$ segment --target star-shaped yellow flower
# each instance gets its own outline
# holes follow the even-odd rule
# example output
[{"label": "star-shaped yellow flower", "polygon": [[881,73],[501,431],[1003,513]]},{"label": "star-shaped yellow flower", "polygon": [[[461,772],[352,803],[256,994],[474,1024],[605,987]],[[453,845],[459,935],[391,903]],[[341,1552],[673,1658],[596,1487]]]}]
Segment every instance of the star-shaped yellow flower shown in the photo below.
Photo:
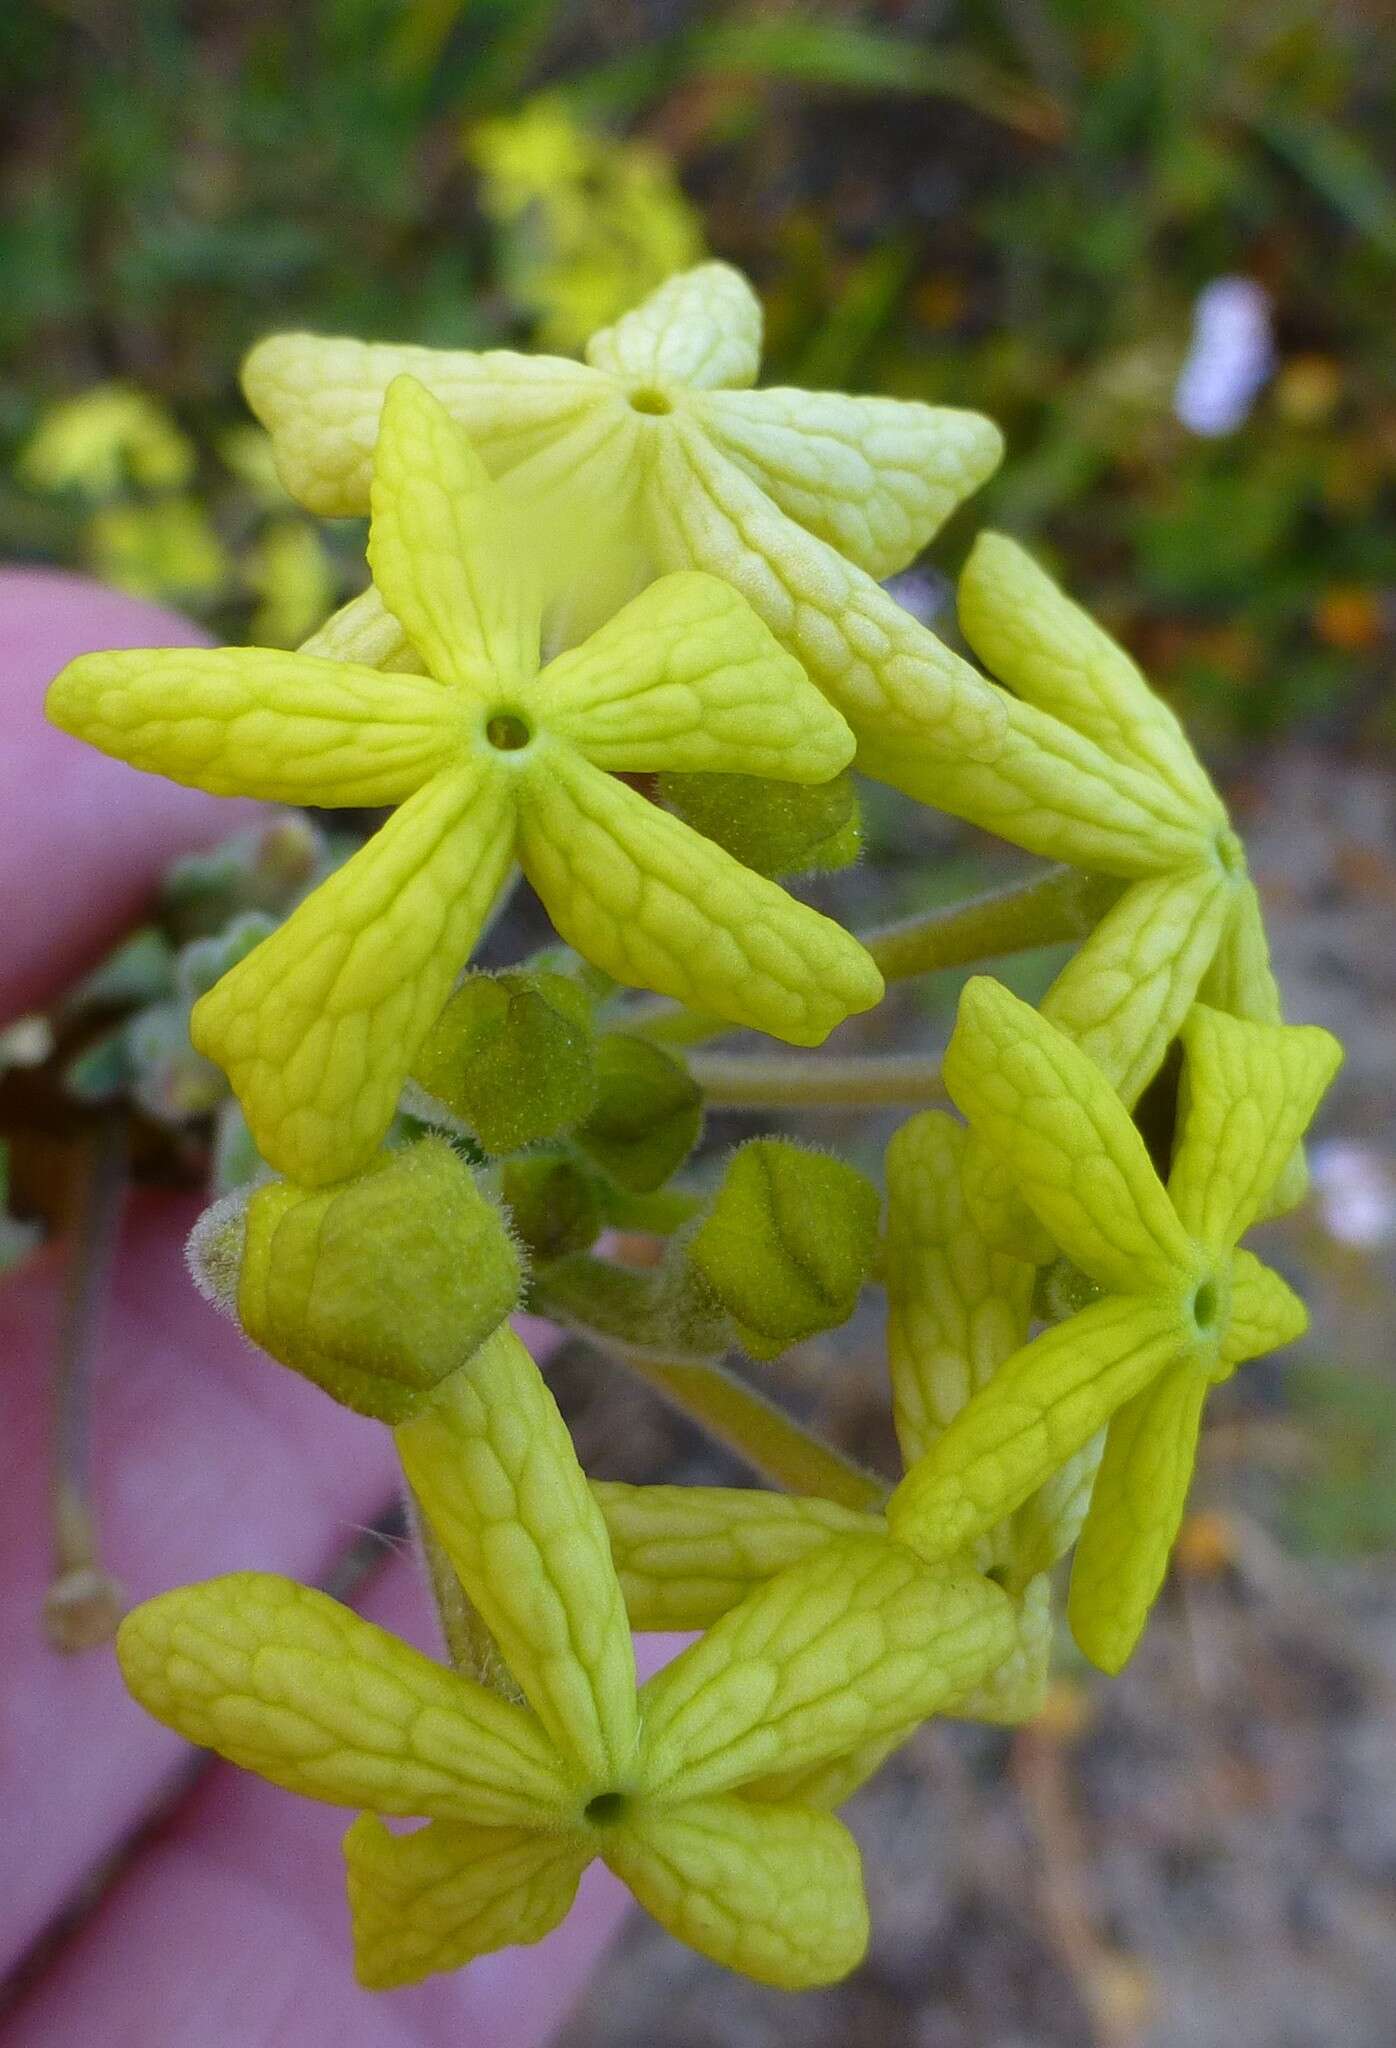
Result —
[{"label": "star-shaped yellow flower", "polygon": [[1079,1645],[1100,1667],[1114,1672],[1129,1658],[1157,1592],[1184,1509],[1204,1396],[1241,1363],[1303,1334],[1306,1313],[1285,1282],[1237,1244],[1259,1215],[1342,1058],[1337,1041],[1317,1028],[1255,1025],[1198,1005],[1184,1024],[1185,1088],[1167,1190],[1158,1180],[1140,1133],[1098,1067],[1060,1031],[997,984],[981,977],[969,982],[945,1064],[946,1087],[1055,1243],[1101,1289],[1101,1298],[1037,1338],[1004,1362],[909,1473],[887,1508],[891,1531],[927,1557],[954,1555],[1013,1511],[1108,1424],[1105,1448],[1075,1557],[1069,1613]]},{"label": "star-shaped yellow flower", "polygon": [[49,716],[112,754],[204,789],[317,805],[400,805],[379,834],[194,1008],[194,1042],[227,1071],[263,1156],[292,1180],[317,1184],[363,1165],[389,1124],[409,1065],[472,948],[516,855],[565,939],[607,972],[797,1043],[818,1044],[843,1017],[878,1001],[882,979],[852,937],[621,783],[609,770],[730,771],[818,783],[840,771],[854,750],[847,727],[735,591],[706,574],[677,574],[651,586],[587,641],[539,669],[541,600],[530,549],[460,430],[421,385],[402,377],[386,396],[374,478],[370,560],[377,590],[427,674],[388,673],[330,657],[252,649],[126,651],[81,657],[50,688]]},{"label": "star-shaped yellow flower", "polygon": [[292,334],[271,337],[253,350],[243,371],[248,402],[273,435],[282,476],[294,496],[322,515],[361,513],[367,506],[382,395],[395,376],[408,371],[434,391],[466,429],[490,471],[562,528],[588,533],[602,600],[659,572],[698,567],[721,576],[742,593],[856,731],[880,740],[877,774],[901,787],[930,761],[967,754],[992,759],[1004,720],[998,700],[979,675],[882,590],[876,580],[904,566],[1000,459],[998,429],[974,413],[885,398],[783,389],[754,390],[761,348],[761,307],[741,274],[718,262],[677,274],[586,346],[586,363],[506,352],[443,351]]},{"label": "star-shaped yellow flower", "polygon": [[[1194,1000],[1263,1024],[1282,1022],[1280,997],[1270,966],[1261,906],[1228,813],[1174,716],[1121,648],[1008,538],[988,533],[977,541],[959,583],[959,620],[974,651],[1016,694],[1000,692],[1008,720],[1002,750],[991,765],[963,761],[927,769],[911,792],[1041,856],[1126,880],[1128,886],[1044,995],[1041,1012],[1077,1042],[1131,1107],[1159,1068]],[[977,1145],[966,1161],[966,1187],[981,1223],[1001,1246],[1022,1249],[1030,1221]],[[1274,1210],[1292,1207],[1305,1191],[1303,1154],[1298,1150],[1272,1192]],[[858,765],[876,768],[864,747]]]},{"label": "star-shaped yellow flower", "polygon": [[[582,1870],[599,1855],[673,1934],[724,1965],[789,1989],[832,1981],[859,1962],[868,1932],[857,1848],[844,1827],[811,1799],[788,1796],[784,1778],[937,1710],[1002,1658],[1010,1627],[1006,1597],[983,1577],[954,1567],[925,1568],[907,1551],[853,1533],[760,1588],[637,1694],[630,1632],[605,1530],[560,1414],[527,1352],[506,1326],[397,1437],[413,1491],[524,1696],[522,1704],[435,1664],[328,1598],[286,1580],[248,1572],[162,1595],[126,1618],[117,1645],[127,1685],[156,1717],[240,1764],[308,1797],[369,1807],[344,1838],[358,1977],[372,1989],[408,1983],[506,1944],[538,1940],[567,1914]],[[429,1816],[417,1833],[391,1835],[377,1814]]]}]

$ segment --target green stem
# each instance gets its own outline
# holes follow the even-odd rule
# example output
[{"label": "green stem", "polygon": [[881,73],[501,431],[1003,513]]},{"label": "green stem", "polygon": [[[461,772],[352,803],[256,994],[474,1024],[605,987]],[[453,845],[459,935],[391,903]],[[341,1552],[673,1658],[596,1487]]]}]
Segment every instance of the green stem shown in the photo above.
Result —
[{"label": "green stem", "polygon": [[714,1361],[679,1360],[613,1343],[606,1350],[687,1417],[693,1419],[764,1475],[788,1491],[825,1498],[856,1510],[877,1510],[887,1493],[881,1481],[794,1420],[773,1403]]},{"label": "green stem", "polygon": [[689,1057],[689,1071],[703,1089],[707,1107],[736,1109],[798,1107],[840,1108],[923,1105],[947,1100],[938,1061],[914,1055],[819,1056],[701,1053]]},{"label": "green stem", "polygon": [[859,936],[887,981],[897,981],[949,967],[971,965],[991,958],[1087,936],[1125,887],[1117,878],[1092,875],[1071,867],[1054,867],[1047,872],[960,903],[919,914]]}]

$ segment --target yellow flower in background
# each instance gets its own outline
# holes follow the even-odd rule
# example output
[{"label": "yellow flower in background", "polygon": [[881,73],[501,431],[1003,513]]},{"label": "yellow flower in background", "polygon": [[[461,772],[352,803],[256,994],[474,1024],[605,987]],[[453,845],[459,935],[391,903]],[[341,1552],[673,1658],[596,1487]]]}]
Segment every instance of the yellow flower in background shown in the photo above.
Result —
[{"label": "yellow flower in background", "polygon": [[336,595],[336,574],[315,530],[301,517],[290,516],[269,521],[243,559],[243,574],[260,599],[251,623],[251,637],[261,645],[292,648],[307,638],[329,612]]},{"label": "yellow flower in background", "polygon": [[233,565],[204,508],[193,498],[177,497],[146,503],[111,504],[93,513],[83,534],[84,551],[94,573],[104,581],[140,597],[198,605],[213,599],[226,584]]},{"label": "yellow flower in background", "polygon": [[[368,1807],[344,1837],[357,1972],[370,1989],[405,1985],[504,1945],[537,1941],[567,1915],[583,1869],[600,1856],[669,1932],[710,1958],[769,1984],[796,1989],[842,1978],[863,1956],[868,1926],[857,1845],[812,1790],[792,1796],[786,1780],[814,1781],[829,1760],[916,1722],[966,1691],[1003,1656],[1010,1632],[1007,1598],[985,1578],[955,1567],[924,1567],[907,1551],[851,1533],[758,1589],[637,1693],[631,1635],[604,1524],[553,1399],[517,1336],[502,1328],[396,1436],[412,1491],[522,1694],[521,1704],[436,1664],[324,1595],[273,1576],[245,1572],[162,1595],[123,1622],[117,1647],[127,1685],[153,1715],[192,1739],[306,1797]],[[418,1832],[392,1835],[377,1815],[426,1816]]]},{"label": "yellow flower in background", "polygon": [[417,376],[465,428],[487,468],[527,505],[537,530],[588,542],[592,610],[571,622],[580,635],[655,574],[693,567],[724,578],[746,599],[863,741],[877,738],[875,774],[899,787],[924,780],[931,762],[996,756],[1006,723],[1001,694],[883,590],[877,580],[904,566],[998,463],[1002,440],[982,415],[907,401],[775,388],[756,390],[763,327],[760,305],[745,278],[724,263],[708,263],[672,277],[621,319],[591,336],[584,364],[550,355],[440,350],[292,334],[270,337],[248,355],[243,380],[251,407],[272,433],[282,478],[299,502],[327,517],[366,510],[384,391],[398,374]]},{"label": "yellow flower in background", "polygon": [[33,490],[48,492],[76,489],[92,497],[112,496],[128,481],[149,489],[182,488],[195,474],[195,448],[163,407],[140,391],[120,383],[108,383],[48,407],[21,452],[15,471],[20,481]]},{"label": "yellow flower in background", "polygon": [[701,227],[665,155],[641,142],[619,140],[588,129],[559,101],[541,97],[514,114],[478,124],[467,136],[467,152],[482,175],[481,205],[502,231],[504,273],[512,298],[538,316],[538,339],[545,348],[578,350],[592,332],[616,318],[641,293],[698,260],[704,251]]},{"label": "yellow flower in background", "polygon": [[389,389],[377,453],[369,557],[377,592],[428,673],[392,673],[318,655],[255,649],[124,651],[80,657],[51,686],[47,709],[56,723],[130,763],[210,791],[321,805],[399,805],[387,825],[195,1006],[193,1041],[227,1072],[262,1156],[293,1181],[318,1185],[361,1168],[387,1130],[413,1057],[441,1010],[517,857],[564,939],[608,973],[799,1044],[819,1043],[842,1018],[879,1001],[882,977],[857,941],[618,780],[614,771],[742,772],[819,783],[841,771],[854,749],[848,728],[735,592],[711,576],[674,574],[651,586],[583,645],[541,666],[541,595],[531,546],[465,438],[437,400],[407,376]]}]

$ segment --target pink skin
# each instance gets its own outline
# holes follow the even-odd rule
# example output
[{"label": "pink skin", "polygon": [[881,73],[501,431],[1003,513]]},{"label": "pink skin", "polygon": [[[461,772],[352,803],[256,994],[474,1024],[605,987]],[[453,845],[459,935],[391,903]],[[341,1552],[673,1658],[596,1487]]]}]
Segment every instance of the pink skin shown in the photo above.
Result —
[{"label": "pink skin", "polygon": [[[467,1973],[391,1994],[365,1994],[352,1982],[338,1838],[348,1820],[217,1763],[162,1823],[0,2028],[0,2048],[43,2048],[91,2036],[111,2048],[200,2041],[226,2048],[339,2048],[365,2040],[389,2048],[539,2048],[566,2015],[625,1909],[621,1888],[594,1868],[567,1923],[538,1947],[486,1957]],[[196,1206],[143,1194],[127,1207],[116,1288],[103,1329],[96,1407],[97,1498],[105,1560],[134,1600],[216,1572],[253,1567],[314,1581],[393,1497],[396,1465],[388,1435],[265,1360],[195,1294],[182,1267],[182,1244]],[[110,1651],[63,1660],[44,1645],[37,1616],[49,1574],[47,1385],[58,1305],[59,1253],[49,1246],[0,1289],[0,1815],[0,1977],[12,1969],[191,1762],[191,1751],[125,1697]],[[219,839],[256,812],[135,774],[44,724],[43,687],[67,658],[91,648],[199,642],[197,629],[160,609],[45,570],[0,572],[0,899],[9,907],[0,959],[0,1024],[46,1001],[132,922],[171,856]],[[397,1555],[375,1574],[361,1606],[373,1619],[434,1649],[432,1621],[413,1564]],[[650,1669],[674,1645],[662,1638],[641,1646]],[[552,1333],[534,1324],[535,1350],[548,1348]]]}]

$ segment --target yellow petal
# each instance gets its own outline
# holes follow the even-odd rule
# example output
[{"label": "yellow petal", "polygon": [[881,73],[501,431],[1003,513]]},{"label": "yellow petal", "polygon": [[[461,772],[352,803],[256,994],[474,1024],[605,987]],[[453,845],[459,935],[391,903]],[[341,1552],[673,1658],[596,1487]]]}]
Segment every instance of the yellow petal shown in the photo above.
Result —
[{"label": "yellow petal", "polygon": [[1229,1248],[1259,1217],[1343,1058],[1339,1042],[1321,1028],[1250,1023],[1197,1004],[1182,1031],[1187,1060],[1179,1132],[1169,1183],[1170,1196],[1184,1225],[1213,1249]]},{"label": "yellow petal", "polygon": [[439,1013],[507,874],[512,848],[512,806],[508,785],[485,765],[470,764],[432,781],[396,813],[376,836],[195,1005],[190,1029],[196,1047],[226,1071],[263,1157],[291,1180],[313,1185],[347,1176],[369,1158],[391,1121],[401,1087],[420,1043]]},{"label": "yellow petal", "polygon": [[1003,455],[1003,437],[991,421],[978,413],[891,398],[786,389],[714,393],[696,402],[695,409],[710,437],[798,524],[877,579],[904,568],[922,550],[955,508],[991,475]]},{"label": "yellow petal", "polygon": [[899,737],[865,730],[844,706],[860,738],[859,767],[922,801],[960,816],[1033,853],[1105,874],[1136,878],[1196,863],[1211,845],[1211,828],[1200,830],[1191,808],[1157,777],[1113,757],[1093,740],[1032,705],[998,691],[994,701],[1004,720],[997,749],[942,758]]},{"label": "yellow petal", "polygon": [[1113,1674],[1122,1668],[1133,1651],[1164,1576],[1191,1483],[1201,1411],[1207,1388],[1206,1376],[1188,1364],[1162,1377],[1118,1411],[1110,1425],[1090,1507],[1074,1556],[1068,1610],[1073,1635],[1085,1655],[1102,1670]]},{"label": "yellow petal", "polygon": [[1016,1725],[1039,1712],[1048,1683],[1054,1626],[1050,1578],[1044,1573],[1032,1577],[1015,1603],[1014,1636],[1011,1651],[980,1685],[957,1700],[947,1712],[954,1718],[1005,1726]]},{"label": "yellow petal", "polygon": [[636,387],[683,385],[704,389],[753,384],[759,367],[762,329],[761,305],[744,277],[729,265],[712,261],[673,276],[613,325],[594,334],[585,351],[588,364]]},{"label": "yellow petal", "polygon": [[836,1981],[858,1965],[867,1946],[868,1926],[859,1852],[847,1830],[831,1815],[800,1806],[754,1805],[731,1797],[696,1800],[658,1813],[639,1803],[632,1816],[603,1838],[605,1860],[641,1903],[673,1936],[714,1961],[761,1982],[792,1991]]},{"label": "yellow petal", "polygon": [[447,757],[455,738],[448,705],[434,686],[409,676],[386,676],[371,668],[261,648],[119,650],[85,655],[67,665],[50,687],[45,710],[55,724],[131,765],[219,795],[240,794],[277,802],[329,806],[375,806],[400,802],[419,788]]},{"label": "yellow petal", "polygon": [[882,996],[882,979],[864,949],[842,928],[740,865],[710,841],[580,758],[558,747],[526,784],[522,802],[520,857],[559,934],[594,964],[631,986],[645,987],[796,1044],[818,1045],[847,1015],[872,1007]]},{"label": "yellow petal", "polygon": [[755,1585],[822,1547],[834,1535],[860,1532],[876,1534],[883,1528],[881,1517],[859,1513],[826,1500],[751,1489],[593,1482],[593,1490],[605,1520],[632,1627],[639,1630],[698,1629],[717,1621]]},{"label": "yellow petal", "polygon": [[943,1069],[947,1089],[976,1132],[1003,1162],[1025,1200],[1058,1246],[1104,1287],[1133,1293],[1171,1285],[1195,1264],[1194,1250],[1158,1179],[1141,1136],[1118,1097],[1098,1068],[1060,1031],[999,984],[979,975],[966,986]]},{"label": "yellow petal", "polygon": [[642,1788],[669,1803],[739,1786],[745,1781],[830,1760],[929,1715],[979,1681],[1011,1649],[1011,1605],[998,1587],[966,1568],[927,1568],[904,1547],[881,1536],[849,1535],[831,1539],[811,1556],[757,1588],[643,1689]]},{"label": "yellow petal", "polygon": [[855,742],[846,724],[737,592],[714,577],[693,571],[668,575],[652,585],[582,645],[556,658],[537,681],[535,700],[548,729],[574,742],[594,764],[610,770],[725,772],[815,783],[829,780],[852,760]]},{"label": "yellow petal", "polygon": [[526,1696],[563,1754],[584,1778],[609,1786],[624,1775],[632,1763],[637,1730],[633,1648],[605,1527],[555,1403],[523,1344],[506,1325],[446,1387],[437,1402],[397,1430],[397,1440],[407,1476],[432,1526]]},{"label": "yellow petal", "polygon": [[927,1558],[951,1557],[999,1522],[1089,1441],[1119,1408],[1187,1354],[1192,1340],[1179,1305],[1118,1297],[1101,1300],[1036,1338],[999,1368],[989,1386],[972,1401],[910,1471],[887,1505],[891,1534]]},{"label": "yellow petal", "polygon": [[[1263,909],[1256,887],[1247,880],[1233,894],[1231,912],[1211,969],[1199,989],[1199,1001],[1236,1017],[1268,1025],[1284,1022],[1281,995],[1272,970]],[[1304,1149],[1300,1144],[1283,1167],[1261,1213],[1267,1216],[1289,1213],[1303,1199],[1309,1182]]]},{"label": "yellow petal", "polygon": [[659,425],[643,506],[649,540],[661,568],[704,568],[738,589],[853,728],[860,742],[878,741],[876,774],[902,787],[920,764],[961,757],[992,758],[1001,741],[1005,716],[1001,698],[976,671],[918,623],[870,577],[787,516],[734,460],[709,439],[700,420],[680,413]]},{"label": "yellow petal", "polygon": [[486,1826],[553,1825],[568,1806],[568,1789],[544,1731],[527,1711],[435,1663],[322,1593],[269,1574],[242,1572],[166,1593],[135,1608],[121,1624],[116,1648],[126,1685],[148,1712],[187,1738],[296,1793],[333,1804],[366,1805],[385,1813],[459,1819]]},{"label": "yellow petal", "polygon": [[480,353],[361,342],[347,338],[288,333],[269,337],[252,349],[241,376],[250,407],[273,437],[278,470],[291,495],[323,517],[367,512],[381,408],[388,387],[399,375],[412,375],[434,393],[465,431],[493,476],[506,474],[573,427],[598,406],[618,415],[623,409],[608,379],[582,365],[565,359],[500,351]]},{"label": "yellow petal", "polygon": [[1135,882],[1108,912],[1055,981],[1041,1005],[1041,1014],[1069,1037],[1102,1073],[1126,1105],[1133,1105],[1158,1070],[1195,997],[1200,981],[1212,961],[1230,907],[1228,886],[1216,867],[1197,865],[1164,876]]},{"label": "yellow petal", "polygon": [[875,1775],[887,1758],[910,1738],[920,1726],[919,1721],[860,1745],[841,1757],[787,1771],[778,1771],[742,1786],[741,1797],[746,1801],[782,1804],[789,1802],[832,1810],[840,1806]]},{"label": "yellow petal", "polygon": [[380,591],[372,584],[335,612],[298,649],[302,654],[407,673],[423,673],[421,663],[396,618],[385,607]]},{"label": "yellow petal", "polygon": [[542,596],[531,550],[512,503],[492,487],[482,461],[439,400],[412,377],[399,377],[387,388],[374,464],[368,559],[375,583],[433,677],[481,692],[512,689],[537,670]]},{"label": "yellow petal", "polygon": [[960,1175],[970,1133],[945,1114],[929,1110],[899,1129],[887,1151],[888,1226],[884,1270],[888,1302],[888,1349],[895,1423],[905,1465],[910,1466],[1007,1358],[1027,1340],[1033,1279],[1031,1266],[990,1250],[965,1207]]},{"label": "yellow petal", "polygon": [[503,1947],[535,1943],[557,1926],[571,1908],[580,1875],[594,1852],[580,1835],[437,1822],[407,1835],[392,1836],[374,1816],[360,1816],[343,1840],[358,1982],[373,1991],[413,1984],[432,1974],[459,1969],[478,1956]]},{"label": "yellow petal", "polygon": [[1228,1319],[1221,1347],[1221,1364],[1228,1369],[1287,1345],[1305,1334],[1309,1321],[1306,1306],[1281,1277],[1242,1248],[1231,1256]]},{"label": "yellow petal", "polygon": [[964,568],[959,588],[959,618],[967,640],[981,660],[1019,695],[1087,736],[1112,757],[1163,780],[1196,817],[1200,827],[1225,828],[1226,813],[1173,713],[1151,688],[1130,657],[1038,567],[1027,552],[1004,535],[981,533]]}]

